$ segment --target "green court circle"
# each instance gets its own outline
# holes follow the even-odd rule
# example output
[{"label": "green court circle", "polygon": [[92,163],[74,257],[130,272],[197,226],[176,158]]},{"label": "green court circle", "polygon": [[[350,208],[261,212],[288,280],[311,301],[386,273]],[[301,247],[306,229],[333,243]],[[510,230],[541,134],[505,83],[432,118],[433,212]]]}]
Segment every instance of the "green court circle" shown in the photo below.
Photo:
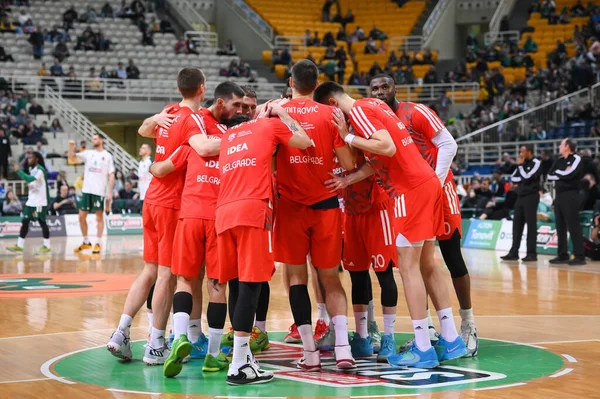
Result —
[{"label": "green court circle", "polygon": [[[72,381],[115,389],[157,393],[175,393],[217,396],[256,397],[307,396],[323,397],[346,396],[367,396],[405,394],[490,387],[518,383],[550,375],[564,367],[562,357],[540,348],[501,341],[480,339],[479,355],[474,358],[464,358],[444,363],[440,368],[429,370],[394,369],[365,360],[360,363],[359,371],[354,371],[355,375],[335,370],[334,364],[324,359],[324,373],[305,373],[293,368],[292,352],[299,353],[301,347],[294,345],[282,344],[285,332],[270,332],[271,348],[258,357],[262,367],[276,371],[276,379],[268,384],[240,387],[229,386],[225,382],[226,372],[214,373],[201,372],[202,361],[195,360],[187,364],[177,378],[166,379],[162,374],[162,367],[145,366],[141,360],[144,349],[142,341],[131,344],[135,361],[124,363],[115,358],[103,347],[86,350],[69,355],[54,362],[54,374]],[[396,334],[396,343],[402,343],[411,336],[407,334]],[[321,381],[307,381],[306,378],[317,378]]]}]

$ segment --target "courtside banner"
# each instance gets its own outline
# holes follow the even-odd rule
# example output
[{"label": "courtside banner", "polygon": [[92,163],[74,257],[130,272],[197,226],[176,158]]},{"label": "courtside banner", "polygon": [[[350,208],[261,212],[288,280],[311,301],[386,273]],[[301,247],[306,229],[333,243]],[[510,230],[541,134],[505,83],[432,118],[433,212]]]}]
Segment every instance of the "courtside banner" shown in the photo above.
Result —
[{"label": "courtside banner", "polygon": [[[0,238],[15,238],[19,236],[21,225],[21,216],[8,216],[6,217],[0,217]],[[49,228],[51,237],[66,236],[66,224],[64,216],[47,216],[47,224]],[[41,237],[43,236],[41,228],[37,221],[32,221],[29,228],[28,237]]]},{"label": "courtside banner", "polygon": [[143,234],[143,222],[141,214],[113,214],[106,217],[106,224],[108,235],[139,235]]},{"label": "courtside banner", "polygon": [[464,247],[468,248],[491,249],[495,249],[501,226],[501,221],[493,221],[474,219],[470,223],[469,229],[464,242]]},{"label": "courtside banner", "polygon": [[19,236],[21,225],[21,217],[17,216],[5,216],[0,218],[0,238],[15,238]]}]

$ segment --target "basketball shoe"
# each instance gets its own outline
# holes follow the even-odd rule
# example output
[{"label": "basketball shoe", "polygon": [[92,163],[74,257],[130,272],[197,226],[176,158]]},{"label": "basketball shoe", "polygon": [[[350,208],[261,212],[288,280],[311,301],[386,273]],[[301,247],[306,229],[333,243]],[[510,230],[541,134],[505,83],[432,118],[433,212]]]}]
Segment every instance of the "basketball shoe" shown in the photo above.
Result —
[{"label": "basketball shoe", "polygon": [[[430,325],[428,329],[430,338],[430,342],[432,346],[436,345],[439,339],[439,335],[435,329],[435,327]],[[399,348],[399,352],[404,352],[410,350],[410,349],[414,344],[414,336]]]},{"label": "basketball shoe", "polygon": [[295,323],[291,325],[289,329],[289,333],[285,336],[284,341],[286,343],[300,343],[302,342],[300,334]]},{"label": "basketball shoe", "polygon": [[[163,371],[163,375],[166,377],[175,377],[180,373],[183,367],[183,361],[192,351],[193,346],[189,341],[186,335],[180,335],[173,343],[167,358],[164,362]],[[146,362],[146,357],[144,357],[144,361]]]},{"label": "basketball shoe", "polygon": [[36,254],[46,254],[51,252],[51,248],[49,248],[44,245],[36,251]]},{"label": "basketball shoe", "polygon": [[421,351],[414,343],[411,348],[406,351],[395,354],[388,357],[388,363],[395,367],[405,367],[428,368],[433,368],[439,366],[439,359],[435,349],[432,347],[425,351]]},{"label": "basketball shoe", "polygon": [[335,347],[335,333],[334,329],[329,326],[326,332],[316,343],[317,348],[321,351],[333,351]]},{"label": "basketball shoe", "polygon": [[101,253],[101,248],[99,244],[95,244],[93,247],[93,249],[92,254],[97,255]]},{"label": "basketball shoe", "polygon": [[396,353],[396,345],[394,337],[391,333],[382,337],[381,346],[377,356],[377,362],[387,362],[388,358]]},{"label": "basketball shoe", "polygon": [[321,319],[320,318],[317,322],[315,326],[314,335],[314,340],[317,342],[323,338],[328,332],[329,331],[329,327],[325,321]]},{"label": "basketball shoe", "polygon": [[76,253],[80,253],[84,251],[87,251],[92,249],[92,247],[91,243],[87,243],[83,242],[79,247],[75,248],[74,252]]},{"label": "basketball shoe", "polygon": [[312,352],[308,351],[304,351],[303,356],[297,363],[297,368],[309,372],[316,372],[321,370],[320,352],[317,350]]},{"label": "basketball shoe", "polygon": [[149,342],[145,349],[145,353],[143,359],[144,363],[151,366],[156,365],[163,365],[169,356],[170,350],[166,343],[162,347],[158,348],[153,348]]},{"label": "basketball shoe", "polygon": [[224,353],[220,351],[218,356],[216,357],[208,353],[206,356],[202,369],[203,372],[216,372],[227,369],[230,363]]},{"label": "basketball shoe", "polygon": [[477,329],[473,323],[461,323],[461,330],[460,334],[467,347],[468,352],[464,357],[472,357],[477,356],[478,352],[478,336]]},{"label": "basketball shoe", "polygon": [[229,369],[226,382],[230,385],[244,385],[268,383],[274,378],[273,372],[266,371],[261,369],[256,361],[251,356],[247,356],[247,363],[236,369],[232,369],[232,365],[229,366]]},{"label": "basketball shoe", "polygon": [[376,321],[372,321],[368,323],[368,332],[371,339],[372,344],[374,352],[377,353],[379,352],[382,344],[382,337],[377,325]]},{"label": "basketball shoe", "polygon": [[254,326],[251,334],[250,341],[250,349],[253,354],[260,353],[261,351],[269,349],[270,345],[267,333],[263,332],[258,326]]},{"label": "basketball shoe", "polygon": [[23,253],[23,248],[22,248],[17,245],[13,245],[6,248],[8,251],[18,253]]},{"label": "basketball shoe", "polygon": [[234,334],[234,330],[231,326],[226,334],[225,332],[222,336],[220,345],[223,347],[233,347]]},{"label": "basketball shoe", "polygon": [[434,348],[438,356],[438,360],[441,362],[456,359],[465,356],[468,352],[467,348],[463,340],[459,335],[454,341],[450,342],[446,341],[441,335],[440,338]]},{"label": "basketball shoe", "polygon": [[373,355],[374,351],[372,343],[370,337],[362,338],[358,333],[354,333],[349,343],[350,343],[351,350],[353,357],[367,357]]},{"label": "basketball shoe", "polygon": [[107,349],[112,355],[121,359],[125,361],[132,361],[132,353],[130,345],[130,338],[125,335],[121,330],[116,330],[112,335],[107,345]]},{"label": "basketball shoe", "polygon": [[196,342],[192,342],[192,350],[190,355],[191,359],[202,359],[206,357],[208,350],[208,340],[206,336],[202,333]]}]

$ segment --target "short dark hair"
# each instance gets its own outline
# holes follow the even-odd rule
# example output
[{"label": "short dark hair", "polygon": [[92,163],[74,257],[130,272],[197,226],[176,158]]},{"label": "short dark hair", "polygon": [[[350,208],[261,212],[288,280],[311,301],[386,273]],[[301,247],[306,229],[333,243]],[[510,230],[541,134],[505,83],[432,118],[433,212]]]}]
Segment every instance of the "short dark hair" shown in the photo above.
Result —
[{"label": "short dark hair", "polygon": [[391,75],[384,73],[378,73],[380,74],[376,74],[371,80],[371,81],[377,79],[381,78],[390,79],[394,84],[394,85],[396,84],[395,80]]},{"label": "short dark hair", "polygon": [[294,87],[301,95],[307,95],[314,91],[317,86],[319,73],[317,66],[311,60],[304,59],[295,63],[292,68],[291,74]]},{"label": "short dark hair", "polygon": [[198,89],[201,85],[205,84],[205,78],[204,74],[200,69],[196,68],[183,68],[179,73],[177,79],[177,85],[180,92],[184,98],[188,98],[192,97],[197,93]]},{"label": "short dark hair", "polygon": [[[95,133],[93,134],[97,136],[104,141],[105,139],[106,141],[106,138],[104,134],[100,133]],[[84,142],[83,140],[82,142]]]},{"label": "short dark hair", "polygon": [[244,91],[244,95],[251,98],[257,98],[257,95],[254,89],[251,87],[247,85],[243,85],[245,86],[241,86],[241,89]]},{"label": "short dark hair", "polygon": [[221,83],[215,88],[214,95],[214,99],[220,99],[227,100],[231,99],[234,95],[238,97],[244,97],[244,90],[237,84],[233,82],[227,81]]},{"label": "short dark hair", "polygon": [[482,182],[486,182],[487,181],[490,185],[491,183],[491,179],[489,177],[485,177],[482,181]]},{"label": "short dark hair", "polygon": [[45,164],[43,156],[40,152],[39,152],[36,151],[31,154],[36,158],[36,165],[39,165],[45,168]]},{"label": "short dark hair", "polygon": [[344,90],[342,86],[337,83],[332,81],[328,81],[323,83],[318,86],[314,93],[313,97],[314,101],[324,104],[328,104],[328,99],[333,96],[337,94],[343,94]]},{"label": "short dark hair", "polygon": [[251,118],[247,115],[240,114],[236,114],[226,122],[226,127],[231,128],[245,122],[248,122]]},{"label": "short dark hair", "polygon": [[521,145],[526,148],[525,149],[529,152],[533,154],[534,152],[534,148],[532,144],[525,144]]},{"label": "short dark hair", "polygon": [[568,138],[567,138],[565,142],[566,145],[570,148],[571,152],[575,153],[575,152],[577,148],[576,143],[572,140]]}]

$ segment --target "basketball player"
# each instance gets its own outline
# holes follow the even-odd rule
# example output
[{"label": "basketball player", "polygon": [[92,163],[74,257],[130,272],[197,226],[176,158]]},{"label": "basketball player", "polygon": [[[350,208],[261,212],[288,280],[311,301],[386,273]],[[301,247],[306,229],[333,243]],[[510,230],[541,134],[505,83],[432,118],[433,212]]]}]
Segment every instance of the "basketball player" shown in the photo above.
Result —
[{"label": "basketball player", "polygon": [[[315,97],[318,101],[338,106],[348,117],[358,136],[340,131],[346,142],[355,147],[364,151],[385,187],[395,200],[394,219],[395,239],[398,255],[398,264],[403,282],[405,294],[415,333],[415,345],[406,351],[388,357],[388,361],[392,366],[405,367],[434,368],[441,362],[465,356],[467,349],[454,324],[448,292],[441,272],[437,267],[420,269],[420,259],[424,241],[441,234],[444,230],[442,195],[442,186],[434,171],[421,156],[404,125],[383,101],[375,99],[354,100],[346,94],[341,86],[334,82],[326,82],[317,89]],[[435,350],[429,339],[426,311],[426,283],[437,311],[442,331]]]},{"label": "basketball player", "polygon": [[[234,338],[232,362],[228,369],[227,384],[242,385],[268,382],[273,379],[273,374],[260,369],[251,354],[249,342],[262,283],[270,280],[274,270],[271,236],[273,194],[271,176],[271,158],[278,144],[304,149],[313,144],[302,127],[278,103],[270,102],[265,109],[264,115],[279,118],[259,118],[231,128],[227,131],[227,138],[222,140],[219,160],[221,179],[216,214],[216,226],[219,257],[219,283],[239,278],[239,295],[233,317]],[[247,120],[247,115],[235,118],[243,118]]]},{"label": "basketball player", "polygon": [[[133,318],[146,300],[152,285],[156,282],[152,298],[153,325],[143,361],[150,365],[164,364],[169,352],[164,336],[173,294],[171,267],[174,235],[178,219],[185,174],[180,169],[162,178],[153,178],[146,195],[143,212],[144,234],[144,255],[145,267],[130,289],[118,327],[107,345],[107,349],[115,356],[125,360],[131,360],[131,352],[129,338],[129,331]],[[218,142],[207,138],[202,119],[196,112],[204,98],[205,90],[205,76],[198,68],[184,68],[179,72],[177,80],[178,89],[184,98],[180,103],[166,106],[162,112],[146,119],[138,131],[140,135],[154,138],[156,146],[156,161],[162,161],[170,157],[177,148],[187,143],[201,156],[210,156],[218,153]]]},{"label": "basketball player", "polygon": [[252,87],[246,85],[241,87],[244,92],[242,107],[242,114],[247,115],[252,119],[254,118],[256,113],[257,107],[257,96],[255,92]]},{"label": "basketball player", "polygon": [[41,227],[44,241],[42,247],[35,252],[39,254],[43,254],[51,252],[49,229],[46,221],[49,196],[48,179],[43,156],[38,152],[33,152],[27,156],[27,163],[29,167],[29,173],[20,169],[20,164],[15,162],[14,169],[18,176],[28,184],[28,198],[23,211],[23,215],[22,224],[17,244],[6,249],[12,252],[22,253],[24,248],[25,240],[29,230],[30,221],[37,221]]},{"label": "basketball player", "polygon": [[[385,74],[375,75],[370,84],[372,96],[385,102],[395,113],[408,130],[422,155],[435,171],[443,185],[444,197],[443,203],[445,230],[443,234],[437,236],[441,253],[450,272],[455,290],[460,306],[459,313],[461,317],[461,336],[466,344],[469,352],[466,356],[476,356],[478,351],[478,340],[472,308],[470,286],[470,276],[460,249],[462,229],[462,222],[460,210],[460,201],[458,197],[453,175],[450,169],[451,163],[456,153],[457,145],[453,138],[437,115],[425,105],[407,102],[400,102],[396,100],[396,90],[393,78]],[[422,267],[429,268],[435,267],[434,253],[435,249],[434,241],[425,241],[421,257]],[[428,310],[429,331],[431,340],[438,340]],[[411,345],[410,341],[407,346]]]},{"label": "basketball player", "polygon": [[141,204],[142,209],[143,207],[143,202],[151,180],[153,176],[149,173],[149,169],[152,163],[152,147],[146,143],[141,145],[139,151],[140,161],[138,167],[138,181],[139,197]]},{"label": "basketball player", "polygon": [[342,221],[338,198],[324,184],[334,167],[333,159],[335,154],[343,168],[350,170],[354,167],[354,160],[350,149],[340,138],[337,127],[332,123],[334,109],[312,101],[313,93],[318,83],[318,67],[310,60],[300,60],[293,66],[290,81],[293,99],[285,104],[284,108],[305,127],[308,135],[315,144],[305,151],[283,146],[277,151],[277,183],[279,198],[276,209],[274,236],[275,250],[275,260],[285,264],[290,281],[289,298],[294,320],[303,341],[304,357],[298,362],[298,367],[307,371],[319,371],[321,366],[320,355],[314,340],[311,324],[311,304],[307,286],[308,282],[307,255],[318,274],[318,278],[326,294],[325,300],[335,332],[335,355],[337,368],[356,368],[348,340],[347,311],[346,296],[338,275],[338,268],[341,259]]},{"label": "basketball player", "polygon": [[104,228],[104,205],[105,196],[108,203],[112,201],[115,173],[115,169],[112,155],[104,149],[104,137],[98,133],[92,137],[93,150],[87,150],[76,153],[75,146],[75,141],[69,141],[68,156],[68,161],[73,165],[85,163],[84,181],[81,200],[78,205],[79,209],[79,219],[81,230],[83,237],[83,244],[74,250],[76,254],[93,248],[88,236],[87,216],[89,212],[95,212],[97,221],[97,239],[94,244],[92,254],[100,254],[101,250],[100,244]]}]

